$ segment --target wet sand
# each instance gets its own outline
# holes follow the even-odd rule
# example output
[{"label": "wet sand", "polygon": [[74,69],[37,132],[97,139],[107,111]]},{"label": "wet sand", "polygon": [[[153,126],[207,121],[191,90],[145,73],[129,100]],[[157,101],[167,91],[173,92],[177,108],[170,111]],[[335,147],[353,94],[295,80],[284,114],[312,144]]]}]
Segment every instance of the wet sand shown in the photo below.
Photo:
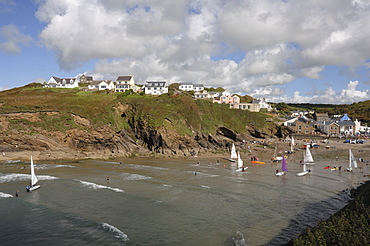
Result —
[{"label": "wet sand", "polygon": [[[34,160],[58,160],[67,159],[71,160],[86,159],[114,159],[121,158],[117,156],[112,157],[109,153],[99,152],[83,152],[71,150],[60,150],[56,151],[25,151],[5,152],[1,154],[0,161],[15,160],[27,161],[32,154]],[[319,146],[312,149],[316,159],[318,158],[322,160],[348,160],[348,149],[352,149],[355,157],[364,159],[364,163],[370,162],[370,141],[367,141],[362,144],[355,144],[343,143],[344,140],[333,139],[326,143],[316,142]],[[250,143],[239,145],[237,145],[237,151],[240,151],[242,159],[248,161],[251,157],[255,157],[264,162],[270,162],[277,150],[277,156],[287,155],[286,152],[291,150],[290,143],[285,141],[278,141],[269,144],[272,146],[276,146],[276,150],[274,147],[264,147],[263,145],[256,143],[254,144]],[[176,156],[172,157],[157,155],[158,156],[149,155],[145,155],[134,157],[132,158],[160,158],[169,159],[173,158],[184,159],[188,158],[201,159],[205,159],[211,161],[215,161],[229,158],[229,150],[224,150],[216,153],[208,152],[199,152],[196,157],[188,156]],[[299,139],[295,141],[294,152],[302,152],[302,159],[303,157],[303,146],[306,143]],[[123,159],[128,157],[122,156]],[[298,160],[290,160],[293,161],[300,161]]]}]

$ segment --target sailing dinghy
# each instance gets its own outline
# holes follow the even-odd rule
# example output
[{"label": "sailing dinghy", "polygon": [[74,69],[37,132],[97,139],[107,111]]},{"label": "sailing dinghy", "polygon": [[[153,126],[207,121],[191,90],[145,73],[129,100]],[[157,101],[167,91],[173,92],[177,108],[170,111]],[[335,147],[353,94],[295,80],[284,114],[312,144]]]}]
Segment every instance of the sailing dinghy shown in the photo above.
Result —
[{"label": "sailing dinghy", "polygon": [[308,174],[310,172],[308,171],[307,171],[306,167],[306,163],[303,163],[303,168],[302,172],[298,173],[297,176],[304,176]]},{"label": "sailing dinghy", "polygon": [[281,172],[277,172],[276,175],[277,176],[283,176],[288,170],[286,160],[283,156],[282,161],[282,170]]},{"label": "sailing dinghy", "polygon": [[31,165],[30,163],[31,167],[31,186],[27,187],[27,191],[32,191],[37,189],[41,187],[41,185],[36,185],[38,181],[38,179],[35,173],[33,160],[31,155]]},{"label": "sailing dinghy", "polygon": [[313,157],[309,148],[309,145],[307,145],[306,148],[306,150],[304,154],[304,163],[307,165],[314,165],[314,161]]},{"label": "sailing dinghy", "polygon": [[235,160],[233,159],[238,158],[236,151],[235,144],[233,143],[232,145],[230,159],[227,159],[231,162],[235,162]]},{"label": "sailing dinghy", "polygon": [[352,168],[357,168],[357,162],[353,153],[350,148],[349,150],[349,168],[348,166],[347,171],[351,172],[354,169]]},{"label": "sailing dinghy", "polygon": [[241,172],[245,171],[248,167],[244,167],[243,165],[243,161],[240,157],[240,153],[238,151],[237,158],[237,167],[236,172]]}]

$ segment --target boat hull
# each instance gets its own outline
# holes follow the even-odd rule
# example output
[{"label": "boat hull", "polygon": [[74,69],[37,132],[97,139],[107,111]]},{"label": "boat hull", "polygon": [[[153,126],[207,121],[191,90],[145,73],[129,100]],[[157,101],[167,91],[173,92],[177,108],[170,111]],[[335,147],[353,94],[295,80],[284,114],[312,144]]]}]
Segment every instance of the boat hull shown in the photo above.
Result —
[{"label": "boat hull", "polygon": [[265,162],[259,161],[251,161],[251,163],[258,164],[265,164]]},{"label": "boat hull", "polygon": [[298,173],[297,176],[304,176],[308,174],[310,172],[306,171],[303,171],[305,172]]},{"label": "boat hull", "polygon": [[236,169],[236,172],[242,172],[247,170],[248,168],[249,167],[246,167],[242,168]]},{"label": "boat hull", "polygon": [[276,176],[281,176],[285,175],[285,172],[280,172],[276,173]]},{"label": "boat hull", "polygon": [[40,185],[36,185],[34,186],[29,188],[29,191],[33,191],[40,188],[42,186]]}]

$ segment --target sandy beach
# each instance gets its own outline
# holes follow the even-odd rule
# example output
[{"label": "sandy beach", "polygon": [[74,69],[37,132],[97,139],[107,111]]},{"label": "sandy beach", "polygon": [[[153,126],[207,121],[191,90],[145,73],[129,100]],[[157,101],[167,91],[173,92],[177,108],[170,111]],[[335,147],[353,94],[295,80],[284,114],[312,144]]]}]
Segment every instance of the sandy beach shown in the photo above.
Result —
[{"label": "sandy beach", "polygon": [[[356,144],[344,143],[344,140],[334,139],[329,139],[326,143],[321,142],[322,138],[321,139],[309,141],[317,144],[319,146],[312,149],[316,159],[327,160],[348,160],[348,149],[352,149],[353,152],[356,158],[361,158],[364,160],[363,164],[368,164],[370,161],[370,141],[366,141],[362,144]],[[117,155],[113,156],[109,153],[101,152],[82,152],[66,149],[67,150],[47,151],[23,151],[3,152],[0,157],[0,161],[19,160],[27,162],[32,154],[34,160],[58,160],[67,159],[71,160],[86,159],[105,159],[128,158],[125,156],[121,156]],[[278,140],[274,142],[269,142],[269,147],[264,146],[257,142],[246,143],[237,145],[237,150],[239,150],[242,158],[247,161],[252,157],[256,157],[265,162],[268,163],[277,151],[277,156],[281,156],[291,150],[290,143],[287,141]],[[183,159],[187,158],[216,160],[225,159],[229,158],[229,154],[228,150],[215,152],[202,152],[197,153],[197,157],[187,156],[170,156],[139,154],[132,158],[162,158],[169,159],[174,158]],[[302,157],[303,159],[304,140],[299,138],[295,140],[294,152],[297,153],[302,152]],[[300,162],[296,158],[290,161]],[[300,156],[299,154],[294,156]]]}]

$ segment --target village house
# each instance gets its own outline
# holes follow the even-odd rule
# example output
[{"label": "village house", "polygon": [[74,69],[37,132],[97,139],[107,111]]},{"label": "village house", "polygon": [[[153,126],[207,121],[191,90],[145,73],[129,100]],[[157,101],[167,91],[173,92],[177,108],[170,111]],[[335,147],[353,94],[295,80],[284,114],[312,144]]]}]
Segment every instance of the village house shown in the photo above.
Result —
[{"label": "village house", "polygon": [[235,104],[240,103],[240,99],[238,95],[235,94],[231,95],[229,91],[225,91],[218,97],[213,98],[213,103],[228,104]]},{"label": "village house", "polygon": [[311,123],[314,122],[305,117],[297,117],[297,119],[287,125],[294,133],[301,134],[313,134],[315,133],[315,129],[313,124]]},{"label": "village house", "polygon": [[258,99],[254,99],[252,102],[252,103],[257,104],[261,105],[260,106],[260,109],[265,109],[269,112],[273,110],[270,104],[267,103],[265,98],[260,99],[259,97]]},{"label": "village house", "polygon": [[94,81],[89,84],[88,87],[89,90],[114,90],[115,86],[113,82],[114,81],[108,80],[104,80],[100,81]]},{"label": "village house", "polygon": [[261,107],[260,108],[260,104],[256,103],[232,103],[234,104],[230,104],[230,109],[235,109],[248,110],[252,112],[259,112]]},{"label": "village house", "polygon": [[80,76],[80,83],[83,84],[90,83],[94,81],[93,78],[93,76],[87,76],[83,74],[83,75]]},{"label": "village house", "polygon": [[168,88],[165,81],[146,81],[146,82],[143,88],[145,93],[145,94],[156,95],[162,95],[160,94],[168,93]]},{"label": "village house", "polygon": [[135,84],[135,82],[133,76],[119,76],[116,81],[115,87],[114,90],[116,92],[124,92],[131,89],[132,90],[136,92],[138,89],[138,88]]},{"label": "village house", "polygon": [[190,91],[199,92],[204,90],[204,88],[203,84],[194,84],[191,82],[181,82],[179,86],[179,90],[186,91]]},{"label": "village house", "polygon": [[210,94],[206,91],[197,91],[199,92],[195,92],[194,95],[194,99],[208,99],[212,98]]},{"label": "village house", "polygon": [[79,87],[79,84],[76,78],[60,78],[53,76],[47,81],[45,87],[54,88],[74,88]]}]

